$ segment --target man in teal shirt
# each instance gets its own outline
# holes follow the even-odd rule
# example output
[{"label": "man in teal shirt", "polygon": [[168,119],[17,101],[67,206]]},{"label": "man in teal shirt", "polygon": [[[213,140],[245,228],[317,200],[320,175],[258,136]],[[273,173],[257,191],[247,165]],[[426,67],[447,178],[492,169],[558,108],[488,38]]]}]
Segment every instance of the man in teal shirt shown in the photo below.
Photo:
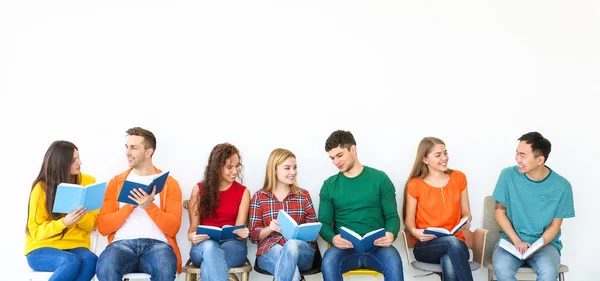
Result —
[{"label": "man in teal shirt", "polygon": [[[382,171],[362,165],[358,160],[356,150],[356,143],[352,134],[347,131],[338,130],[332,133],[326,141],[325,149],[333,163],[340,170],[338,174],[332,176],[325,181],[320,191],[319,220],[322,224],[320,233],[322,238],[332,245],[324,254],[322,265],[322,273],[325,281],[341,281],[343,273],[359,268],[367,268],[383,273],[385,281],[393,281],[403,280],[403,273],[401,260],[397,249],[391,246],[398,234],[400,227],[400,219],[398,213],[394,186],[388,176]],[[385,235],[375,240],[373,248],[365,252],[356,251],[351,242],[341,237],[339,233],[342,226],[362,235],[381,228],[385,228]]]},{"label": "man in teal shirt", "polygon": [[562,219],[575,217],[572,189],[569,181],[545,165],[551,150],[551,143],[538,132],[530,132],[520,137],[516,153],[517,166],[505,168],[501,173],[492,196],[496,203],[495,217],[501,229],[501,238],[513,244],[517,251],[523,254],[537,241],[543,246],[523,261],[501,247],[496,247],[493,254],[494,271],[499,281],[516,281],[515,274],[519,267],[526,264],[535,270],[538,281],[556,281],[560,264],[560,252],[563,244],[560,240]]}]

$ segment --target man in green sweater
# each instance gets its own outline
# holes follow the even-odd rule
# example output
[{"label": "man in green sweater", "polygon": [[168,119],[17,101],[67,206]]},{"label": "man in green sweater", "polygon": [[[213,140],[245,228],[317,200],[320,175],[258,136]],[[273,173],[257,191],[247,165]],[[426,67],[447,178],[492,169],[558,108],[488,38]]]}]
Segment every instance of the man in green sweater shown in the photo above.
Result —
[{"label": "man in green sweater", "polygon": [[[392,244],[397,237],[400,227],[400,219],[398,215],[395,188],[388,176],[382,171],[361,164],[357,157],[356,142],[351,132],[339,130],[332,133],[326,141],[325,148],[334,165],[341,171],[325,181],[320,191],[319,220],[322,224],[320,234],[323,239],[332,245],[324,254],[322,265],[322,273],[325,281],[341,281],[343,273],[359,268],[367,268],[383,273],[385,281],[392,281],[403,280],[403,273],[401,259],[397,250]],[[385,228],[385,236],[378,238],[373,243],[374,247],[364,252],[357,251],[351,242],[341,237],[339,233],[342,226],[362,235],[381,228]]]}]

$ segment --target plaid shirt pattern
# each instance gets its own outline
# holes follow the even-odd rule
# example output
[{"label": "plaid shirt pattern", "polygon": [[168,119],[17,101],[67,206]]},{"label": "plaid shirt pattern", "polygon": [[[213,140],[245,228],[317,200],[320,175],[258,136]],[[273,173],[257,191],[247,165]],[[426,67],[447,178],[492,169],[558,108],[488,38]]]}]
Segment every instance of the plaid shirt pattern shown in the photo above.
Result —
[{"label": "plaid shirt pattern", "polygon": [[[272,220],[276,219],[280,209],[284,209],[299,225],[305,223],[317,222],[317,219],[312,201],[308,191],[301,189],[300,194],[295,194],[290,191],[283,201],[277,200],[272,193],[261,189],[253,195],[250,206],[250,239],[253,244],[258,244],[258,248],[256,254],[258,256],[269,251],[272,246],[276,244],[284,245],[287,240],[279,232],[273,232],[264,239],[258,240],[259,234],[264,227],[269,227]],[[316,252],[316,240],[309,243]]]}]

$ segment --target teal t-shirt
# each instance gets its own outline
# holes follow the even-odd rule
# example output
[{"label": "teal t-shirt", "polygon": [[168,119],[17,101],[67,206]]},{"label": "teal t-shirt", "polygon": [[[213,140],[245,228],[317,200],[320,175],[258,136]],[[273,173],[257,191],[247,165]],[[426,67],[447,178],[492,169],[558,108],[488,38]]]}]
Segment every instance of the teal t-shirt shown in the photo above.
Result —
[{"label": "teal t-shirt", "polygon": [[[507,215],[515,231],[521,240],[525,242],[532,243],[539,239],[545,230],[550,226],[551,222],[554,218],[570,218],[575,216],[573,196],[572,189],[569,181],[550,169],[550,172],[547,177],[540,181],[534,181],[518,171],[518,166],[512,166],[502,170],[493,193],[493,199],[506,205],[506,209]],[[560,240],[561,232],[560,230],[550,244],[556,246],[560,253],[563,244]],[[500,230],[501,238],[508,239],[504,232]]]},{"label": "teal t-shirt", "polygon": [[388,176],[382,171],[364,165],[363,171],[357,176],[353,178],[346,177],[341,172],[331,177],[325,181],[320,191],[319,221],[323,224],[320,233],[324,240],[331,244],[333,238],[339,231],[342,226],[346,227],[362,235],[380,228],[384,228],[396,237],[400,227],[400,219],[398,215],[395,188]]}]

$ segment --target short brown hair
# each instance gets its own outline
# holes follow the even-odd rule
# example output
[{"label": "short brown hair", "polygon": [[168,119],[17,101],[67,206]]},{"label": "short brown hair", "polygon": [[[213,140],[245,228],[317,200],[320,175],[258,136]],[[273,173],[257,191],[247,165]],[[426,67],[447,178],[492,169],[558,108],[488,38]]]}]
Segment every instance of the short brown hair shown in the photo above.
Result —
[{"label": "short brown hair", "polygon": [[126,133],[129,136],[133,135],[134,136],[139,136],[143,137],[144,141],[144,145],[146,149],[151,148],[153,149],[153,155],[156,150],[156,139],[154,135],[151,131],[144,129],[140,127],[134,127],[127,130]]}]

